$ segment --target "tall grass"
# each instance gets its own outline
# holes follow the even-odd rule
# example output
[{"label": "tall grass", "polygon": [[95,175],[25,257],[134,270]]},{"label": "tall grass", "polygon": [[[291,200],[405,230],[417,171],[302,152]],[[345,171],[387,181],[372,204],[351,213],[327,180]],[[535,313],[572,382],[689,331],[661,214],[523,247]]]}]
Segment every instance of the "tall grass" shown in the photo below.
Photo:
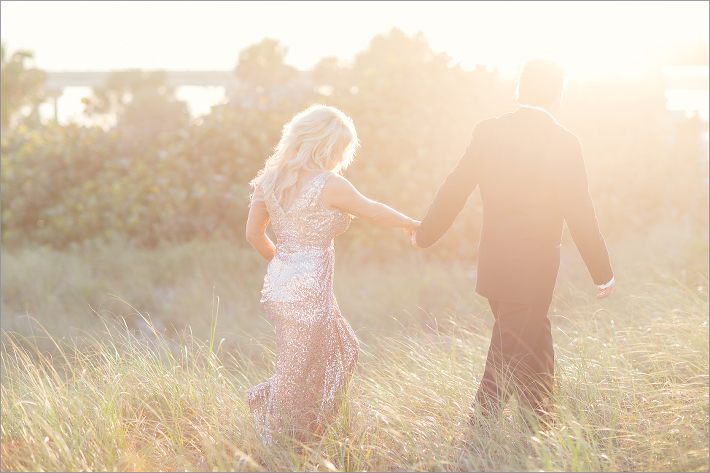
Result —
[{"label": "tall grass", "polygon": [[[638,241],[622,242],[610,246],[620,288],[611,300],[596,301],[578,256],[566,256],[551,313],[556,351],[556,426],[544,432],[527,432],[512,401],[497,420],[481,427],[470,427],[466,418],[483,369],[492,319],[483,302],[472,293],[470,266],[422,260],[389,262],[376,268],[359,266],[354,258],[342,257],[335,271],[339,303],[362,339],[360,363],[341,414],[320,437],[303,444],[282,437],[274,448],[264,446],[249,419],[244,390],[272,375],[274,355],[268,322],[258,317],[259,260],[252,260],[253,273],[223,292],[219,306],[210,289],[193,310],[201,312],[203,331],[190,333],[190,323],[171,332],[157,325],[140,305],[109,299],[112,310],[96,311],[83,330],[60,331],[61,320],[43,328],[52,317],[35,315],[36,323],[2,331],[2,470],[28,471],[49,470],[419,470],[708,471],[708,321],[707,238],[662,229]],[[178,288],[189,280],[227,277],[221,271],[224,249],[204,250],[202,256],[189,255],[194,249],[172,248],[146,255],[147,265],[129,250],[112,262],[120,271],[132,262],[134,273],[148,266],[173,264],[179,270],[169,275],[139,275],[148,287],[134,290],[149,293],[153,278],[169,277]],[[165,263],[167,255],[209,260],[217,272],[210,277],[198,263],[189,268],[201,275],[185,279],[179,262]],[[7,259],[16,258],[14,266],[38,253],[3,253],[3,304],[8,307],[17,302],[5,296]],[[75,255],[44,253],[51,260],[87,261]],[[252,299],[239,305],[229,300],[238,290]],[[128,320],[142,320],[143,332],[132,330]],[[247,287],[255,288],[257,295],[248,295]],[[62,298],[49,290],[46,297]]]}]

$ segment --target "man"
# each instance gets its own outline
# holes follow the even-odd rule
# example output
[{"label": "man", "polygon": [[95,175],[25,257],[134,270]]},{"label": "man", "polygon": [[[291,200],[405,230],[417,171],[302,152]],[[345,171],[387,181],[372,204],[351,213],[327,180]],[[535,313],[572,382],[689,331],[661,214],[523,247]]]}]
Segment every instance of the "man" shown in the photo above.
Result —
[{"label": "man", "polygon": [[513,393],[517,394],[521,407],[547,421],[554,374],[554,352],[548,311],[559,267],[563,221],[567,222],[572,237],[594,281],[601,291],[597,299],[608,297],[613,291],[615,284],[606,246],[600,231],[589,192],[581,145],[576,136],[558,124],[552,114],[559,108],[564,82],[564,71],[556,62],[537,58],[525,65],[519,78],[518,97],[520,108],[514,112],[481,121],[475,127],[470,144],[456,167],[442,184],[412,240],[415,247],[428,248],[444,235],[464,206],[468,196],[479,184],[483,206],[483,221],[479,246],[476,291],[488,299],[495,319],[486,365],[473,408],[480,416],[495,416]]}]

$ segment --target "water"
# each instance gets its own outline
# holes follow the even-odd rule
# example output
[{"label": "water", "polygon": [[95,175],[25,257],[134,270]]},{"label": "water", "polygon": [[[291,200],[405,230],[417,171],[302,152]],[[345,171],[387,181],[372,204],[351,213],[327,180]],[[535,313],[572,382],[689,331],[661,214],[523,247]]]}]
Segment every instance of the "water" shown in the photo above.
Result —
[{"label": "water", "polygon": [[709,112],[710,94],[708,90],[694,90],[670,89],[665,92],[667,102],[666,109],[676,111],[685,111],[688,116],[697,112],[703,119],[708,120],[709,116]]},{"label": "water", "polygon": [[676,111],[684,111],[689,115],[697,112],[703,119],[708,120],[709,116],[709,112],[710,96],[708,88],[709,76],[709,70],[708,66],[668,66],[663,69],[664,74],[669,81],[670,87],[665,93],[667,101],[666,109]]},{"label": "water", "polygon": [[[665,93],[667,100],[667,109],[674,111],[685,111],[688,116],[697,113],[703,118],[707,120],[709,116],[710,95],[708,89],[708,66],[669,66],[663,71],[669,81],[670,87]],[[109,117],[99,121],[84,116],[85,105],[81,102],[82,98],[92,96],[92,87],[76,86],[63,88],[63,93],[58,99],[58,122],[63,125],[73,122],[84,125],[90,125],[97,124],[105,126],[111,126],[115,120]],[[186,101],[192,118],[197,118],[210,113],[212,106],[225,103],[227,99],[225,88],[221,86],[178,86],[176,90],[176,98]],[[54,107],[52,103],[43,103],[40,107],[40,116],[44,123],[54,119]]]},{"label": "water", "polygon": [[[71,123],[77,123],[81,125],[101,125],[110,126],[114,124],[115,118],[109,117],[98,120],[93,119],[84,115],[85,105],[81,98],[87,98],[92,96],[92,88],[84,86],[69,86],[62,89],[62,94],[57,100],[57,119],[59,124],[64,125]],[[176,98],[186,102],[189,111],[192,118],[197,118],[209,114],[212,106],[225,103],[227,99],[225,87],[220,86],[180,86],[175,89]],[[41,120],[46,123],[54,119],[54,106],[51,102],[41,104],[39,110]]]},{"label": "water", "polygon": [[195,118],[209,114],[212,106],[220,104],[226,103],[227,99],[225,87],[219,86],[181,86],[176,88],[176,98],[187,102],[188,108],[192,117]]}]

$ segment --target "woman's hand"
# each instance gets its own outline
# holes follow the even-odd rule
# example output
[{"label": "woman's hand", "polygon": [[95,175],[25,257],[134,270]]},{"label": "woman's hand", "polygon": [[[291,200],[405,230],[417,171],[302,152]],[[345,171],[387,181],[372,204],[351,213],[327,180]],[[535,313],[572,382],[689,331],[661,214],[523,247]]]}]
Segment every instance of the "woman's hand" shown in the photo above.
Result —
[{"label": "woman's hand", "polygon": [[411,239],[413,234],[419,227],[421,223],[420,221],[414,220],[410,218],[410,225],[403,227],[403,229],[406,235]]},{"label": "woman's hand", "polygon": [[249,242],[265,260],[270,262],[275,254],[275,246],[265,233],[267,227],[270,221],[269,215],[263,200],[260,200],[252,202],[248,216],[246,231],[246,237]]}]

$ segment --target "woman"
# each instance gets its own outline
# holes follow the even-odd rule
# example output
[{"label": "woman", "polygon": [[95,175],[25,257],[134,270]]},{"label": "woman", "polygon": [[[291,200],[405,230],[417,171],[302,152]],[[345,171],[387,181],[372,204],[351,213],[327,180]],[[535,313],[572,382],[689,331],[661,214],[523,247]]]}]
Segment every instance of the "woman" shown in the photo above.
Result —
[{"label": "woman", "polygon": [[[409,237],[420,223],[386,206],[363,197],[341,173],[352,161],[359,144],[352,120],[335,107],[314,105],[297,115],[284,127],[282,137],[273,154],[251,183],[254,189],[247,225],[246,238],[269,263],[262,291],[262,302],[275,327],[277,346],[275,372],[271,379],[247,391],[250,410],[267,443],[271,442],[270,430],[288,427],[301,433],[318,431],[325,417],[334,414],[338,395],[344,391],[355,368],[358,357],[358,341],[349,324],[341,315],[333,291],[334,250],[333,238],[348,229],[352,216],[365,218],[385,227],[401,227]],[[264,233],[270,221],[277,238],[276,246]]]}]

